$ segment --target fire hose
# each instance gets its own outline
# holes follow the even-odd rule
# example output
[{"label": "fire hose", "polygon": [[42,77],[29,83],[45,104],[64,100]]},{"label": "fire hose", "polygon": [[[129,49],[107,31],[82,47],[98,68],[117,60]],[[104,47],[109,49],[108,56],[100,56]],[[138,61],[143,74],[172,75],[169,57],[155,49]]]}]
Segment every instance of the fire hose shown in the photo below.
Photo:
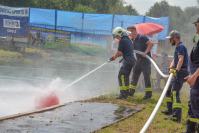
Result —
[{"label": "fire hose", "polygon": [[161,103],[162,103],[168,89],[170,84],[173,77],[173,74],[172,73],[169,75],[164,74],[159,68],[153,59],[147,55],[146,56],[143,52],[135,50],[134,51],[136,54],[145,55],[148,60],[153,64],[155,68],[162,77],[167,78],[168,78],[166,85],[164,88],[162,93],[153,111],[145,124],[141,130],[140,133],[145,133],[155,117],[155,116],[161,105]]},{"label": "fire hose", "polygon": [[[166,75],[163,73],[162,72],[157,65],[153,59],[147,55],[146,54],[146,58],[150,60],[150,61],[154,66],[160,75],[165,78],[168,78],[166,85],[164,88],[162,93],[153,111],[145,124],[141,130],[140,133],[145,133],[155,117],[155,116],[161,105],[161,103],[162,103],[168,89],[170,84],[173,77],[173,76],[172,72],[170,75]],[[138,54],[142,55],[145,53],[135,50],[133,51]]]}]

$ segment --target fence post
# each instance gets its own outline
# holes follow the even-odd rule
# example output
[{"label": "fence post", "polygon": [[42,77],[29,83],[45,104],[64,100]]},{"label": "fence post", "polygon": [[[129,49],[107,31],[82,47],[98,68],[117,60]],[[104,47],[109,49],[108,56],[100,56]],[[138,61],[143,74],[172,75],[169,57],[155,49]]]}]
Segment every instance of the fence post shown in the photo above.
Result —
[{"label": "fence post", "polygon": [[84,20],[85,14],[86,13],[82,12],[82,20],[81,33],[81,40],[83,37],[84,25]]},{"label": "fence post", "polygon": [[124,21],[122,19],[121,24],[122,29],[124,25]]},{"label": "fence post", "polygon": [[147,22],[146,21],[146,16],[143,16],[143,23]]},{"label": "fence post", "polygon": [[112,22],[111,33],[114,27],[115,14],[113,14],[112,18]]},{"label": "fence post", "polygon": [[57,10],[55,8],[55,24],[54,22],[55,26],[54,24],[55,36],[55,43],[56,41],[57,36],[56,38],[57,32]]}]

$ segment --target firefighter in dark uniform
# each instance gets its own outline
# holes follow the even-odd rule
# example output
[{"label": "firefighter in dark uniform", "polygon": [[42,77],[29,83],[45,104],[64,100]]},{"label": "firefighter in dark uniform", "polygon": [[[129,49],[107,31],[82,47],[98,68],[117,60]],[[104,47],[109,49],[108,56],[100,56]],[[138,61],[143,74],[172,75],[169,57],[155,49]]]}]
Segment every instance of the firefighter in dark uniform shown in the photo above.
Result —
[{"label": "firefighter in dark uniform", "polygon": [[126,30],[120,27],[117,27],[113,30],[112,35],[113,33],[113,38],[119,41],[118,51],[110,58],[110,61],[112,61],[116,59],[117,57],[122,56],[123,56],[123,58],[122,65],[119,71],[118,77],[120,89],[120,93],[119,98],[122,99],[126,99],[129,95],[129,78],[133,65],[134,67],[135,62],[135,58],[134,58],[132,42],[129,38]]},{"label": "firefighter in dark uniform", "polygon": [[190,65],[191,75],[190,75],[184,79],[186,79],[188,84],[189,84],[191,88],[190,93],[190,97],[189,108],[188,115],[189,117],[187,121],[187,129],[186,133],[195,133],[197,130],[197,133],[199,133],[199,17],[195,23],[194,21],[194,23],[196,27],[196,33],[193,38],[194,47],[193,48],[190,55]]},{"label": "firefighter in dark uniform", "polygon": [[172,46],[175,46],[174,58],[170,65],[169,70],[169,72],[174,74],[174,78],[173,78],[166,95],[167,109],[167,110],[161,112],[164,113],[171,116],[172,120],[179,122],[181,122],[182,112],[182,107],[180,97],[180,91],[185,81],[185,79],[183,78],[187,77],[188,73],[188,55],[187,50],[183,43],[181,40],[180,33],[177,31],[173,30],[173,32],[172,30],[167,38],[169,39],[169,40]]},{"label": "firefighter in dark uniform", "polygon": [[143,73],[144,77],[145,85],[145,95],[143,98],[143,99],[147,99],[151,98],[152,94],[151,82],[150,78],[151,74],[151,65],[150,61],[146,58],[146,55],[151,56],[151,52],[150,52],[152,48],[153,44],[146,36],[138,34],[135,26],[132,26],[127,28],[127,30],[131,32],[130,36],[132,41],[133,41],[133,45],[134,49],[145,53],[145,55],[142,55],[136,54],[136,63],[133,70],[133,74],[130,86],[130,92],[131,96],[133,96],[135,92],[135,90],[137,86],[138,81],[141,73]]}]

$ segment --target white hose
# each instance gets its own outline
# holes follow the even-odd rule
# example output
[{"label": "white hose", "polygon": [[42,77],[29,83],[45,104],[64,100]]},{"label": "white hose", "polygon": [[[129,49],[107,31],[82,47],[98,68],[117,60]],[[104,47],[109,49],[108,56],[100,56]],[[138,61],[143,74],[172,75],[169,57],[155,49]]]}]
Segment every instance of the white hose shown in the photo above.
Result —
[{"label": "white hose", "polygon": [[77,83],[78,82],[91,74],[101,68],[109,62],[106,62],[96,68],[92,70],[86,74],[77,79],[66,86],[66,88],[68,88]]},{"label": "white hose", "polygon": [[[146,58],[150,60],[150,61],[154,66],[155,68],[162,77],[167,78],[170,76],[165,74],[159,69],[159,68],[153,59],[147,55],[146,54]],[[144,53],[140,51],[134,50],[135,53],[142,55],[144,55]]]},{"label": "white hose", "polygon": [[158,102],[155,107],[149,118],[142,129],[141,129],[140,133],[145,133],[149,126],[153,120],[162,102],[165,96],[170,84],[173,77],[173,74],[170,74],[168,80],[164,89],[158,101]]},{"label": "white hose", "polygon": [[[141,129],[140,133],[145,133],[148,128],[152,122],[154,118],[157,113],[157,111],[158,111],[165,96],[170,84],[173,77],[173,74],[167,75],[164,74],[159,68],[153,59],[147,55],[146,54],[146,58],[150,60],[150,61],[154,66],[155,68],[162,77],[167,78],[168,78],[168,80],[165,87],[164,88],[162,93],[158,101],[158,102],[155,107],[149,118],[142,129]],[[140,51],[134,50],[135,53],[142,55],[144,55],[144,53]]]}]

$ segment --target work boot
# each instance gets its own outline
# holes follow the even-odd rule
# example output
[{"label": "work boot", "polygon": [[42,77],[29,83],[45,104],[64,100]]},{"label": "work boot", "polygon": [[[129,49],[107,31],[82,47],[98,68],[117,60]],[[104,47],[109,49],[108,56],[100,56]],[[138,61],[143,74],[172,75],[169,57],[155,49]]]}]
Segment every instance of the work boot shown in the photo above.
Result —
[{"label": "work boot", "polygon": [[125,92],[126,99],[129,95],[130,97],[130,91],[128,90],[123,91]]},{"label": "work boot", "polygon": [[151,92],[146,92],[144,98],[143,96],[143,100],[146,100],[151,98],[152,96],[152,92],[150,91]]},{"label": "work boot", "polygon": [[189,121],[191,120],[187,120],[186,127],[186,133],[195,133],[196,131],[196,125],[198,125],[194,122]]},{"label": "work boot", "polygon": [[163,114],[168,115],[172,115],[172,102],[167,102],[167,110],[162,111]]},{"label": "work boot", "polygon": [[175,109],[173,112],[172,118],[173,116],[174,119],[173,120],[179,123],[181,122],[182,113],[182,109]]},{"label": "work boot", "polygon": [[132,96],[133,98],[135,91],[135,89],[129,89],[129,96]]},{"label": "work boot", "polygon": [[127,93],[129,93],[125,90],[121,90],[120,93],[119,97],[116,98],[119,99],[127,99],[128,95]]},{"label": "work boot", "polygon": [[167,109],[160,112],[164,113],[162,114],[168,115],[172,115],[172,112]]}]

